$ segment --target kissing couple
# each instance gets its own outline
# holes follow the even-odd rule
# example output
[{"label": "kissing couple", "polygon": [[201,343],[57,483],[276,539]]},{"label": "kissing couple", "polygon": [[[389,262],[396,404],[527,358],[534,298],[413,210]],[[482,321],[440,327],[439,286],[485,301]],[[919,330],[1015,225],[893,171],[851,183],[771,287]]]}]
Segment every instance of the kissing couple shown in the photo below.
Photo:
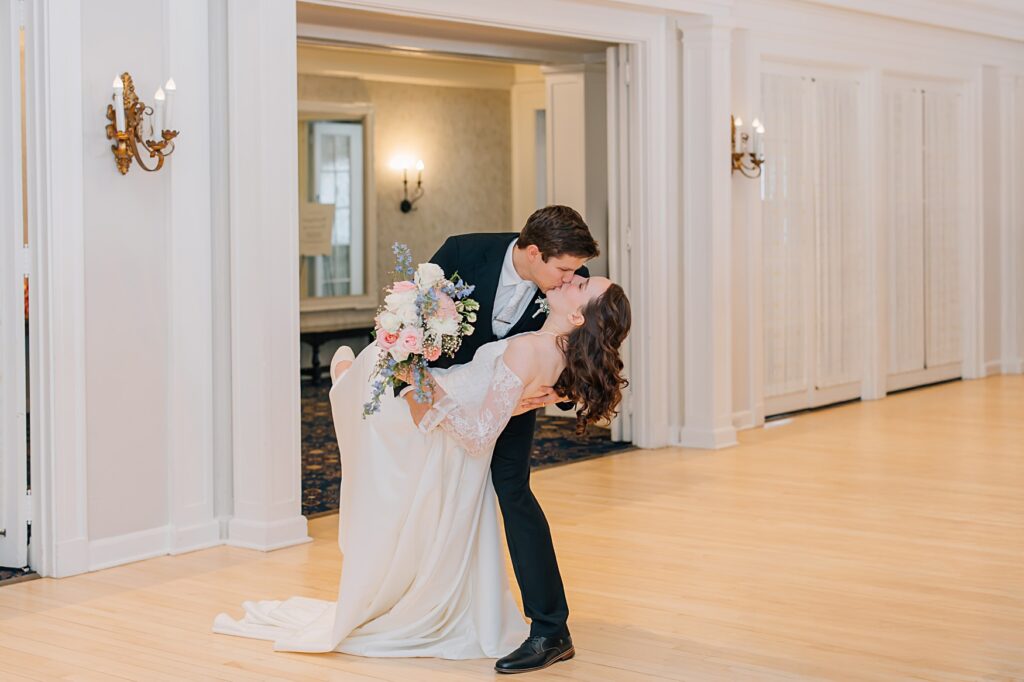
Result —
[{"label": "kissing couple", "polygon": [[[521,232],[468,234],[449,237],[431,259],[449,278],[455,273],[474,286],[479,309],[475,328],[452,357],[439,357],[425,374],[431,389],[429,402],[420,402],[409,388],[383,396],[378,412],[363,418],[381,348],[373,343],[357,356],[344,345],[332,358],[330,401],[344,471],[340,498],[339,545],[345,559],[335,602],[295,596],[283,601],[246,602],[239,621],[221,613],[214,622],[214,632],[272,640],[276,651],[337,652],[374,657],[496,658],[497,673],[536,671],[575,655],[567,623],[569,611],[547,520],[530,487],[530,461],[537,409],[556,402],[564,409],[576,408],[576,432],[581,435],[589,424],[614,416],[625,383],[620,348],[630,329],[632,310],[622,287],[604,277],[590,277],[584,264],[600,251],[581,215],[567,206],[548,206],[532,214]],[[500,539],[495,497],[501,510],[508,547],[527,619],[520,613],[510,590]]]}]

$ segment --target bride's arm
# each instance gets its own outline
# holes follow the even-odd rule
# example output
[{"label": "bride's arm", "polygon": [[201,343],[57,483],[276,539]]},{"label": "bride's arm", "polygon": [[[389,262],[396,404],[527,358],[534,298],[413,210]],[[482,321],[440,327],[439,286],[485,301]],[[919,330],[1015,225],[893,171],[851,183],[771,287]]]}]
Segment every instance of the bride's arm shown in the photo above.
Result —
[{"label": "bride's arm", "polygon": [[419,402],[416,398],[415,391],[411,386],[403,389],[402,396],[409,405],[410,413],[415,424],[419,426],[426,414],[432,409],[433,405],[441,401],[447,394],[434,379],[429,370],[426,375],[427,381],[431,388],[431,402]]},{"label": "bride's arm", "polygon": [[525,387],[535,372],[535,354],[529,351],[529,344],[516,340],[507,347],[503,356],[498,359],[490,378],[488,389],[482,405],[475,407],[462,405],[431,380],[434,391],[432,405],[428,406],[416,403],[414,397],[407,395],[413,417],[421,431],[427,432],[439,427],[450,433],[471,455],[486,454],[507,424],[519,402]]}]

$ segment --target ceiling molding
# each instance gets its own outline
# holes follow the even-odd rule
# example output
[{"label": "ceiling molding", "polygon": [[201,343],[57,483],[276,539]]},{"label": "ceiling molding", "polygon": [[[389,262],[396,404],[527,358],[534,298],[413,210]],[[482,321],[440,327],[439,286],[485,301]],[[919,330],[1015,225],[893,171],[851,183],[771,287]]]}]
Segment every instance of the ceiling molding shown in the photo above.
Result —
[{"label": "ceiling molding", "polygon": [[949,0],[941,5],[934,0],[804,0],[811,4],[961,31],[1017,41],[1024,42],[1024,0]]}]

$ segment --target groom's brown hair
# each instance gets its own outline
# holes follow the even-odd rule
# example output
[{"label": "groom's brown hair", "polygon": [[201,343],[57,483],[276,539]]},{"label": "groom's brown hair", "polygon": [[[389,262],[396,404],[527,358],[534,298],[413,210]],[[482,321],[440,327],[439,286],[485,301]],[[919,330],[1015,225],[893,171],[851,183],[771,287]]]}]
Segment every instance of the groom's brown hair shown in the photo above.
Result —
[{"label": "groom's brown hair", "polygon": [[517,248],[524,249],[532,244],[538,247],[545,262],[550,258],[568,255],[588,259],[596,257],[600,254],[598,244],[593,238],[586,223],[578,212],[570,207],[561,205],[552,205],[537,210],[528,219],[517,241]]}]

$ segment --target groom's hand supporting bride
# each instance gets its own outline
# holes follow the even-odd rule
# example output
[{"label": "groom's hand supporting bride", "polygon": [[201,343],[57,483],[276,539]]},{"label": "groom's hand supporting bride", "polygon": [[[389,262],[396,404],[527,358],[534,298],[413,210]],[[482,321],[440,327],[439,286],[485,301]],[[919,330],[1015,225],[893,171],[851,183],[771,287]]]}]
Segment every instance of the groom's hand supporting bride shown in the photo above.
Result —
[{"label": "groom's hand supporting bride", "polygon": [[545,386],[541,392],[534,395],[523,398],[513,414],[514,416],[561,402],[565,399],[557,393],[552,386]]}]

